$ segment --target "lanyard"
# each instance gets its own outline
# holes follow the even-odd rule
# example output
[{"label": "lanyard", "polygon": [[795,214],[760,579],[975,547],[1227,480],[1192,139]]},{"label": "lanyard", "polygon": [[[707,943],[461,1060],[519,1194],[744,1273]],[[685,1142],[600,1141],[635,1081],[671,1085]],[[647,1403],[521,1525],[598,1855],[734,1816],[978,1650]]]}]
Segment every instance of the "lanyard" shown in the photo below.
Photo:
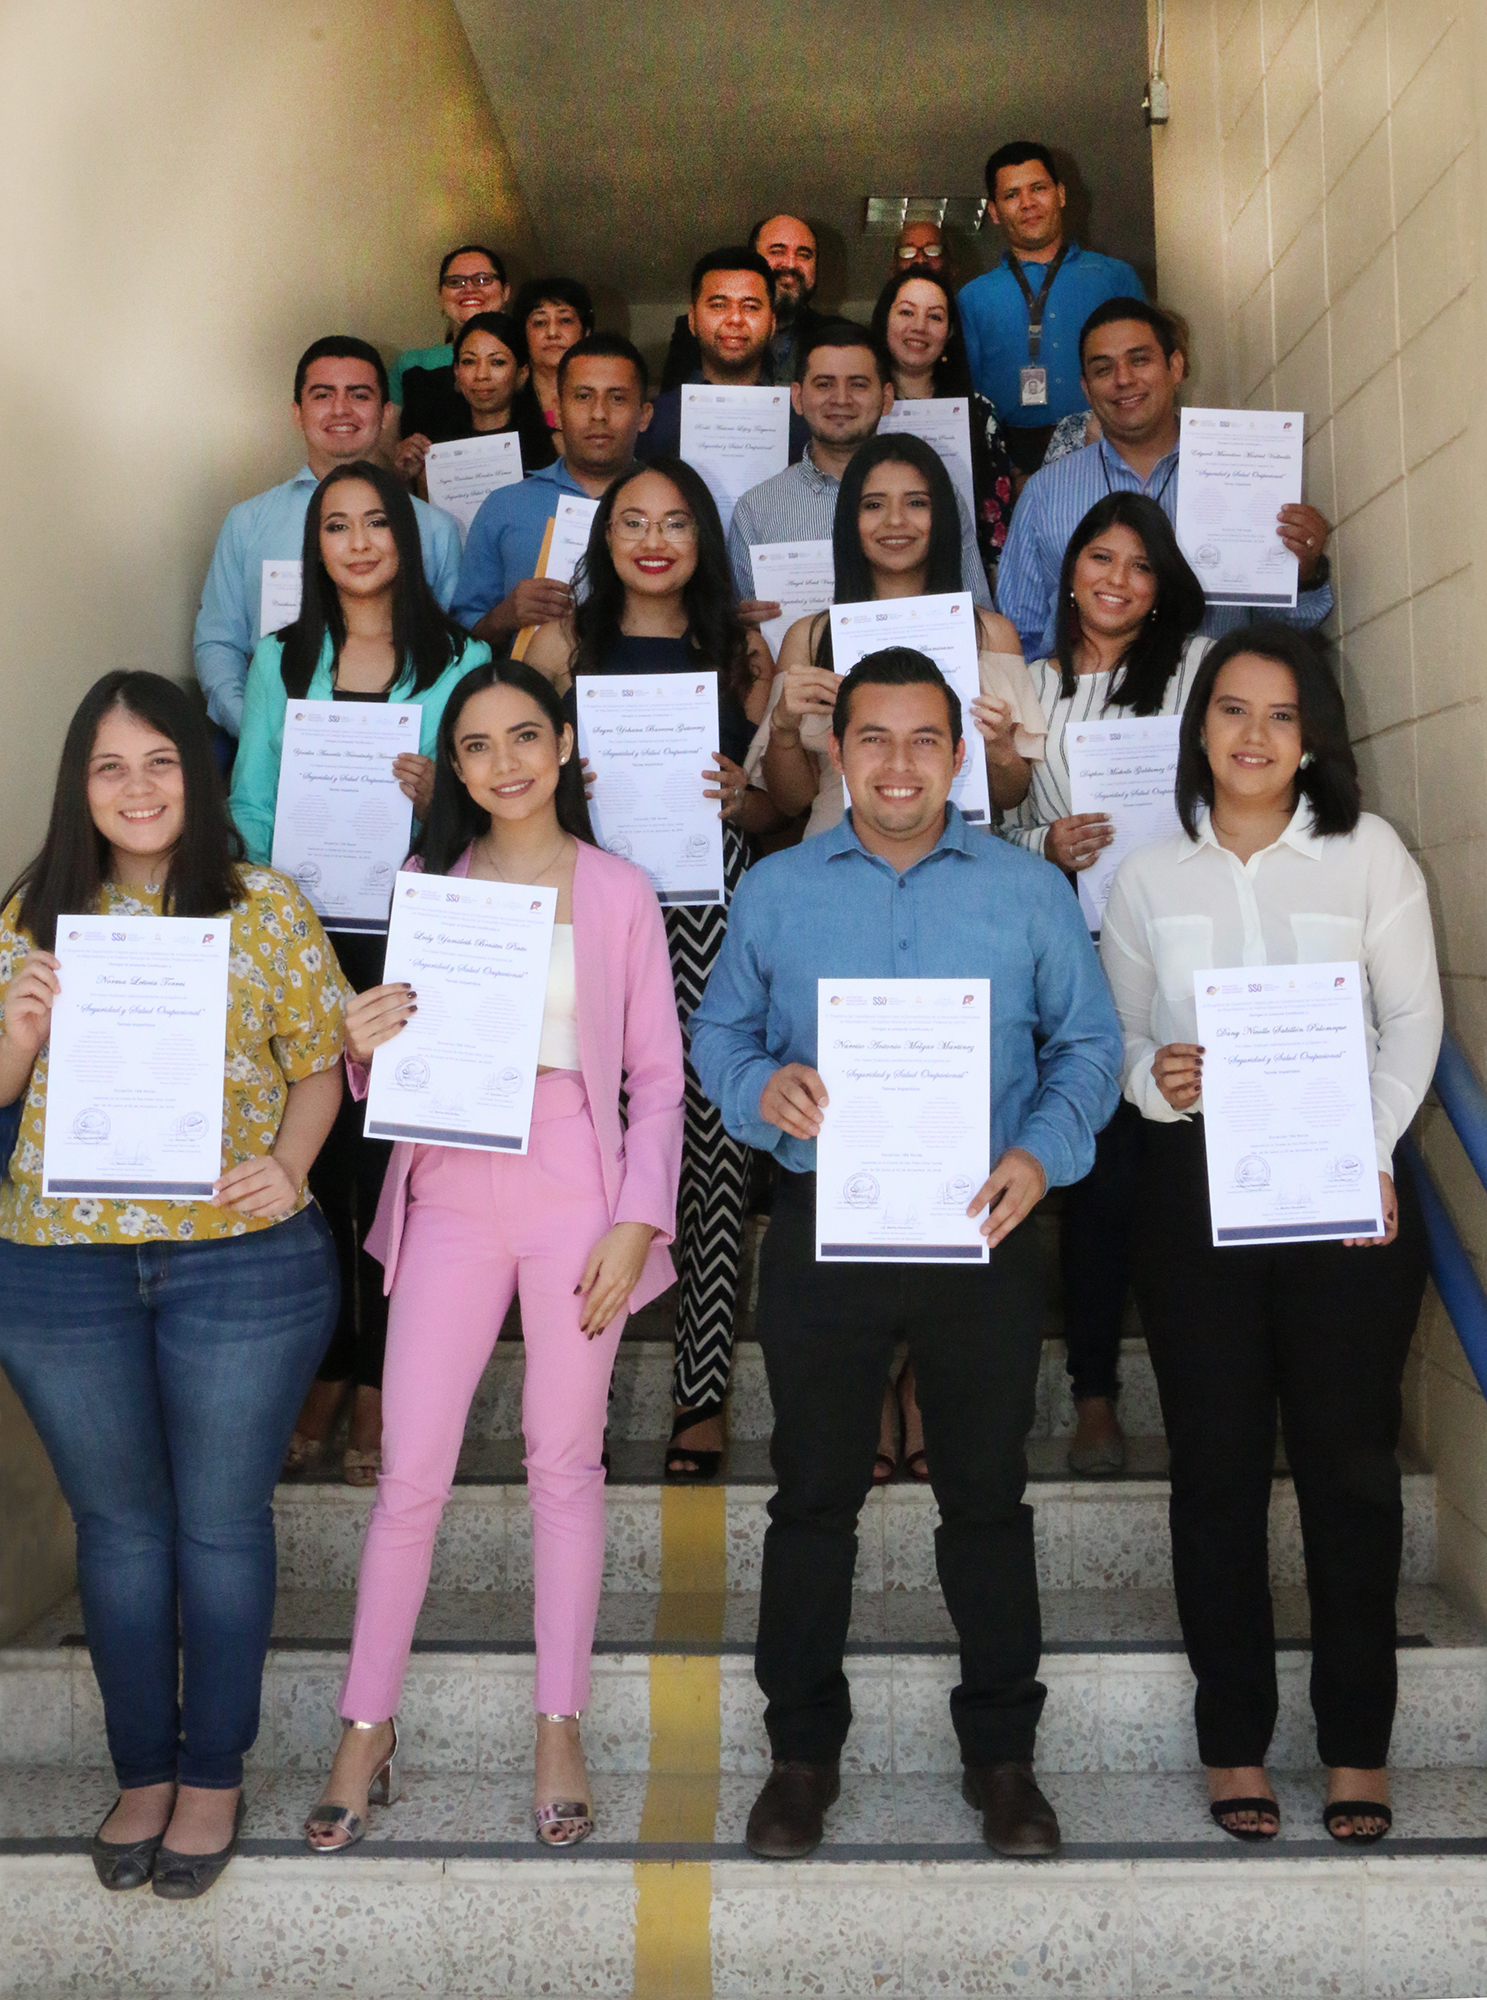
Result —
[{"label": "lanyard", "polygon": [[1038,360],[1045,303],[1053,283],[1070,247],[1066,241],[1061,247],[1055,258],[1046,266],[1042,282],[1036,295],[1032,292],[1020,262],[1009,250],[1004,253],[1005,260],[1023,294],[1029,313],[1029,361],[1035,365]]},{"label": "lanyard", "polygon": [[[1156,494],[1152,497],[1159,506],[1179,467],[1180,454],[1174,454],[1174,461]],[[1103,439],[1101,443],[1100,461],[1108,494],[1115,492],[1110,476],[1108,462],[1106,458]]]}]

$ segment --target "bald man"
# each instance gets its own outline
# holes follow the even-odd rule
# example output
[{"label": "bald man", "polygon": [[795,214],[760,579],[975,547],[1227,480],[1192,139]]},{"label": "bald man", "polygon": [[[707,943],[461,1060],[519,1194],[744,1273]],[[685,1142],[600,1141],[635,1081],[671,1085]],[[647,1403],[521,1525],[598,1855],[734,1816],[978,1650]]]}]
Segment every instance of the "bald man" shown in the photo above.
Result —
[{"label": "bald man", "polygon": [[[810,304],[817,286],[818,247],[815,233],[806,221],[786,212],[765,217],[752,230],[747,242],[775,272],[775,331],[771,339],[767,380],[784,383],[793,380],[797,335],[811,316]],[[703,358],[685,313],[676,320],[662,375],[663,392],[700,376]]]},{"label": "bald man", "polygon": [[954,282],[954,268],[951,250],[940,224],[927,220],[905,222],[898,235],[894,251],[894,273],[920,271],[943,277],[949,282]]}]

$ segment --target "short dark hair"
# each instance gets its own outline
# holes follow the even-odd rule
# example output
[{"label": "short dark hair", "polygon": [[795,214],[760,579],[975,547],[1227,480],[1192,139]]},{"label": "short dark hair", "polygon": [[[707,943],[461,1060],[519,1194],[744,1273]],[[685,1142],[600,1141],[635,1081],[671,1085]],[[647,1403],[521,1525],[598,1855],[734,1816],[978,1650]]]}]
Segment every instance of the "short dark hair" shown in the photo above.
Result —
[{"label": "short dark hair", "polygon": [[1310,803],[1315,833],[1325,836],[1351,834],[1361,813],[1361,793],[1356,762],[1348,734],[1344,702],[1323,642],[1314,633],[1272,619],[1239,626],[1211,645],[1195,677],[1182,717],[1175,796],[1179,818],[1190,837],[1196,837],[1198,805],[1214,805],[1213,775],[1202,742],[1206,714],[1219,673],[1236,657],[1252,653],[1289,669],[1296,684],[1303,750],[1311,754],[1312,762],[1296,776],[1297,795]]},{"label": "short dark hair", "polygon": [[990,155],[985,165],[985,183],[989,197],[994,204],[996,197],[996,176],[1001,169],[1035,162],[1042,165],[1056,183],[1062,185],[1062,178],[1050,150],[1044,144],[1023,140],[1005,143]]},{"label": "short dark hair", "polygon": [[839,743],[843,740],[850,718],[852,696],[856,688],[865,685],[907,686],[926,685],[939,688],[945,696],[953,746],[961,743],[963,732],[961,703],[956,692],[945,679],[937,665],[926,654],[905,646],[892,646],[863,656],[844,678],[837,694],[832,716],[832,732]]},{"label": "short dark hair", "polygon": [[585,336],[592,334],[595,326],[595,311],[590,291],[581,281],[561,275],[552,275],[528,280],[519,289],[508,310],[524,330],[529,317],[542,303],[554,303],[569,306],[578,316]]},{"label": "short dark hair", "polygon": [[348,358],[362,361],[374,368],[382,402],[390,401],[389,377],[382,356],[373,345],[356,337],[344,335],[329,335],[316,340],[300,356],[295,372],[293,398],[295,404],[300,404],[308,370],[313,363],[322,358]]},{"label": "short dark hair", "polygon": [[506,268],[501,257],[485,245],[476,243],[465,243],[451,250],[444,256],[439,267],[438,280],[441,287],[454,259],[464,255],[476,254],[484,256],[491,265],[499,281],[504,285],[508,283]]},{"label": "short dark hair", "polygon": [[568,349],[560,359],[556,373],[557,389],[560,397],[570,363],[586,358],[615,358],[628,361],[637,375],[641,402],[646,401],[649,391],[649,371],[647,362],[638,348],[623,335],[612,332],[588,334]]},{"label": "short dark hair", "polygon": [[803,382],[808,372],[810,361],[815,352],[824,347],[841,348],[862,347],[873,355],[881,384],[892,382],[892,360],[886,344],[872,329],[857,322],[838,317],[812,320],[803,339],[799,343],[795,371],[796,382]]},{"label": "short dark hair", "polygon": [[452,361],[457,365],[465,340],[474,332],[485,332],[503,343],[513,355],[519,368],[529,364],[529,354],[524,327],[505,311],[481,311],[464,322],[454,335],[452,345]]},{"label": "short dark hair", "polygon": [[701,293],[706,276],[712,271],[747,271],[762,278],[772,307],[775,298],[776,280],[774,271],[752,245],[729,245],[707,252],[694,263],[690,278],[690,297],[694,306]]},{"label": "short dark hair", "polygon": [[1074,654],[1082,629],[1072,595],[1075,566],[1083,550],[1113,527],[1124,527],[1137,535],[1154,574],[1157,594],[1151,613],[1120,659],[1106,696],[1105,709],[1123,708],[1141,716],[1159,714],[1167,685],[1179,665],[1187,640],[1197,631],[1206,609],[1203,587],[1182,552],[1166,514],[1153,497],[1123,489],[1101,497],[1078,523],[1065,549],[1055,604],[1055,655],[1061,672],[1060,696],[1071,700],[1076,692]]},{"label": "short dark hair", "polygon": [[1170,317],[1162,308],[1132,296],[1118,296],[1106,300],[1093,310],[1081,327],[1079,338],[1079,356],[1082,371],[1086,342],[1093,333],[1106,325],[1129,320],[1146,324],[1153,331],[1162,347],[1165,358],[1170,361],[1179,344],[1177,331]]}]

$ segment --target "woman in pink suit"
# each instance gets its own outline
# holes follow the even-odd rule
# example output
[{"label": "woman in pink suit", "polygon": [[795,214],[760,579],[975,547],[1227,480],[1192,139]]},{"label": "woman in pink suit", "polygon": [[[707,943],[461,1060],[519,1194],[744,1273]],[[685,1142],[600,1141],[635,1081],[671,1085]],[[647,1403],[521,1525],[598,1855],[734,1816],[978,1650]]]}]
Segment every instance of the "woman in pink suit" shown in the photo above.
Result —
[{"label": "woman in pink suit", "polygon": [[[368,1248],[383,1264],[390,1297],[382,1471],[362,1559],[350,1655],[340,1706],[347,1725],[321,1799],[305,1824],[312,1851],[337,1852],[362,1837],[368,1798],[390,1804],[396,1785],[394,1713],[470,1404],[515,1291],[521,1297],[526,1363],[523,1415],[535,1568],[536,1837],[550,1846],[574,1845],[594,1828],[577,1721],[586,1703],[604,1549],[603,1431],[614,1355],[627,1314],[669,1286],[682,1137],[683,1056],[661,909],[642,872],[594,845],[571,728],[549,683],[531,668],[505,661],[477,667],[452,691],[440,728],[432,805],[415,863],[432,872],[556,888],[557,906],[529,1149],[525,1157],[408,1143],[395,1147]],[[353,1091],[364,1093],[371,1052],[400,1032],[418,1003],[410,987],[392,983],[358,995],[346,1024]]]}]

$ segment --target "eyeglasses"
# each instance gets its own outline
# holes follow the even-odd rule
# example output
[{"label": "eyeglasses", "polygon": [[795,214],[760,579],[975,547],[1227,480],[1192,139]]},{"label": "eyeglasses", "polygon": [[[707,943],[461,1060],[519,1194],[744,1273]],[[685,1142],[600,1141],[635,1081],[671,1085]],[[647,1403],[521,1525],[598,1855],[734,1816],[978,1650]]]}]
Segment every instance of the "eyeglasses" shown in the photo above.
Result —
[{"label": "eyeglasses", "polygon": [[496,272],[479,272],[457,276],[446,276],[441,282],[441,289],[461,290],[471,288],[482,290],[501,284],[502,281]]},{"label": "eyeglasses", "polygon": [[942,259],[944,255],[944,248],[942,244],[934,245],[914,245],[901,247],[896,252],[896,259],[901,264],[908,265],[922,261],[931,262]]},{"label": "eyeglasses", "polygon": [[617,540],[624,542],[641,542],[654,526],[664,540],[669,543],[684,544],[695,540],[697,531],[696,521],[690,514],[674,512],[655,520],[637,512],[628,510],[611,518],[611,531]]}]

